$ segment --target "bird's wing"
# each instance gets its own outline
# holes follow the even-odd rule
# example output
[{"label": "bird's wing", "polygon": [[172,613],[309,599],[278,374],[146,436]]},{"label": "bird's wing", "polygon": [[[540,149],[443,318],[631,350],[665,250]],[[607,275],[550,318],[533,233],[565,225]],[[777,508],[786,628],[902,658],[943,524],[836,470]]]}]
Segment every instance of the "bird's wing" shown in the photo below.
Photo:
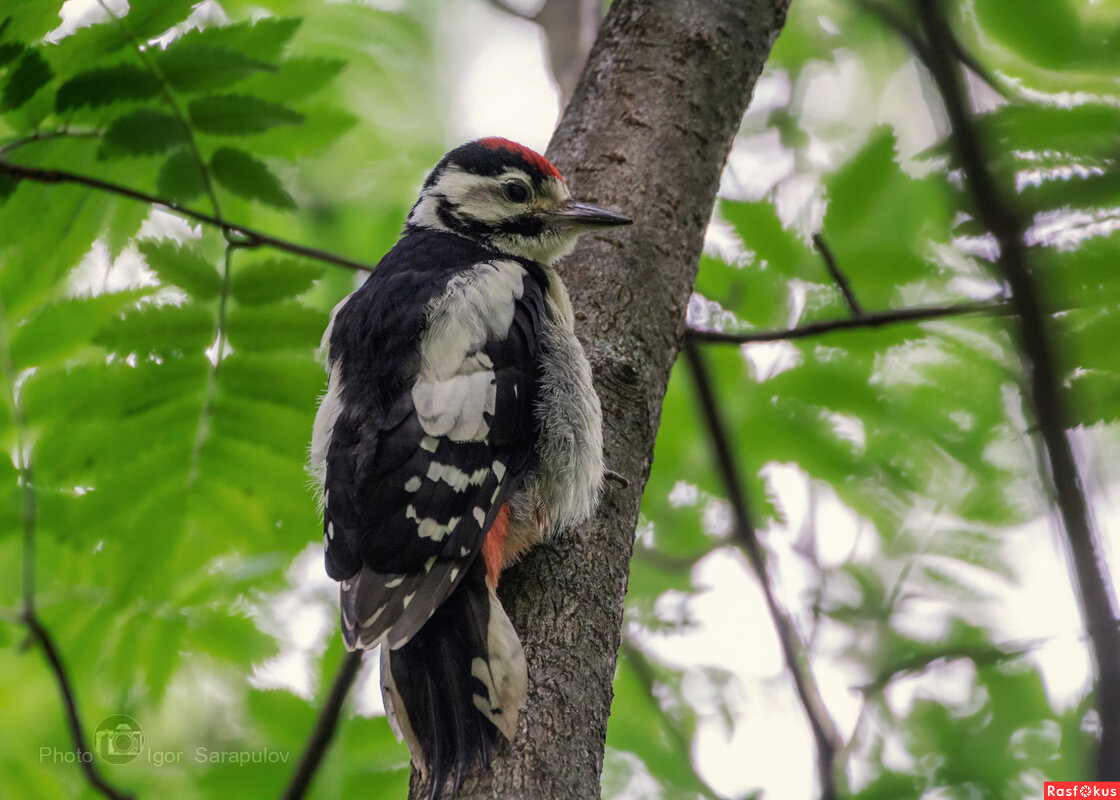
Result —
[{"label": "bird's wing", "polygon": [[[324,524],[328,571],[341,581],[343,634],[348,647],[370,647],[384,638],[393,649],[408,641],[457,585],[480,550],[488,530],[509,493],[530,466],[536,437],[533,409],[537,388],[538,334],[544,310],[542,276],[535,276],[517,261],[489,261],[458,272],[427,305],[411,380],[405,380],[380,403],[362,403],[359,391],[346,391],[351,378],[344,368],[331,371],[337,398],[326,457]],[[334,327],[358,322],[339,312]],[[374,389],[384,395],[385,385]]]}]

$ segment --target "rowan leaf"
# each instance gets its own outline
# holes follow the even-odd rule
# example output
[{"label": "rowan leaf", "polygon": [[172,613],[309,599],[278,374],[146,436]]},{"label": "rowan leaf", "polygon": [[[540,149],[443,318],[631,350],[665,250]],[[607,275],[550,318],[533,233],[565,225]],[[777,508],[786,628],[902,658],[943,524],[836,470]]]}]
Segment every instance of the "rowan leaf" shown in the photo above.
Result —
[{"label": "rowan leaf", "polygon": [[215,179],[231,192],[247,199],[256,200],[284,209],[291,209],[295,207],[295,202],[264,163],[242,151],[226,147],[216,150],[211,159],[211,168]]},{"label": "rowan leaf", "polygon": [[170,201],[178,203],[186,203],[201,195],[205,190],[205,180],[198,163],[192,153],[185,149],[180,149],[171,154],[161,167],[157,180],[157,186],[160,196]]},{"label": "rowan leaf", "polygon": [[155,96],[159,91],[159,82],[151,73],[130,65],[119,65],[111,67],[87,70],[66,81],[58,90],[55,103],[56,112],[62,113],[84,107],[100,107],[117,102],[142,100]]},{"label": "rowan leaf", "polygon": [[294,125],[303,122],[304,116],[282,105],[246,95],[213,95],[194,100],[190,103],[189,111],[192,122],[199,130],[209,133],[230,135],[258,133],[280,125]]},{"label": "rowan leaf", "polygon": [[114,120],[105,131],[99,153],[100,158],[157,154],[187,142],[187,135],[178,119],[169,113],[143,108],[129,113]]},{"label": "rowan leaf", "polygon": [[0,111],[12,111],[22,106],[28,101],[44,86],[52,79],[53,73],[50,66],[37,49],[32,49],[26,51],[11,71],[0,99]]}]

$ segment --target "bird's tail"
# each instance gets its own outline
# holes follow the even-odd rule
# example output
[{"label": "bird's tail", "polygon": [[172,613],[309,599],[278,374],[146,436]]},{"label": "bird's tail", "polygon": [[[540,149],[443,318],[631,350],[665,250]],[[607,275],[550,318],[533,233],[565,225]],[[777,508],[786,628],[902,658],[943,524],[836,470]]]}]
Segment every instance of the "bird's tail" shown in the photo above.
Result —
[{"label": "bird's tail", "polygon": [[462,781],[475,763],[488,768],[499,731],[512,740],[519,709],[526,695],[527,675],[522,646],[496,595],[482,558],[476,558],[463,580],[426,623],[407,643],[393,650],[382,644],[381,677],[386,713],[398,737],[407,741],[414,762],[431,781],[430,799],[435,800],[445,782],[451,780],[454,797]]}]

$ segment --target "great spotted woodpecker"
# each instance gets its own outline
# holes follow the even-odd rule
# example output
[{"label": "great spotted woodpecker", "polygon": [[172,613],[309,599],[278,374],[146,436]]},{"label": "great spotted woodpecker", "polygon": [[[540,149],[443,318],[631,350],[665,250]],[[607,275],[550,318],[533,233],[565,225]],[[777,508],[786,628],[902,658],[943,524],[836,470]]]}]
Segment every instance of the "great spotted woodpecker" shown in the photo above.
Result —
[{"label": "great spotted woodpecker", "polygon": [[587,519],[597,502],[603,477],[601,414],[587,359],[573,332],[573,313],[567,290],[553,266],[586,230],[630,223],[624,215],[572,200],[562,176],[544,156],[508,140],[495,137],[469,142],[447,153],[428,176],[397,244],[384,256],[363,286],[336,306],[324,338],[329,386],[315,417],[311,462],[322,483],[326,571],[340,583],[342,636],[348,649],[381,647],[381,683],[386,713],[398,737],[406,739],[414,762],[431,780],[432,799],[450,779],[453,795],[475,762],[488,768],[499,731],[512,740],[528,683],[522,645],[494,591],[502,568],[558,528]]}]

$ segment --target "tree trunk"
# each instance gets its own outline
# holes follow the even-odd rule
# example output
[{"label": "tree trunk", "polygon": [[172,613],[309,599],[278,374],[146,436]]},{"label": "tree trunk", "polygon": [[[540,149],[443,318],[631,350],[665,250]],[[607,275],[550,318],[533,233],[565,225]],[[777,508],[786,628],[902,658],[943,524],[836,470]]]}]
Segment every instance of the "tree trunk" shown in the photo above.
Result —
[{"label": "tree trunk", "polygon": [[[723,166],[754,86],[786,15],[788,0],[614,0],[581,78],[547,153],[567,179],[576,197],[623,211],[634,219],[633,227],[584,238],[578,250],[559,266],[576,310],[577,330],[592,364],[603,408],[606,463],[630,482],[628,488],[610,480],[595,519],[580,530],[562,531],[553,544],[539,547],[502,576],[500,596],[525,646],[529,672],[529,698],[521,713],[516,740],[501,747],[490,774],[470,778],[459,791],[462,800],[574,800],[598,798],[629,563],[641,496],[649,473],[663,397],[684,330],[685,313]],[[410,798],[427,798],[427,788],[414,772]]]}]

